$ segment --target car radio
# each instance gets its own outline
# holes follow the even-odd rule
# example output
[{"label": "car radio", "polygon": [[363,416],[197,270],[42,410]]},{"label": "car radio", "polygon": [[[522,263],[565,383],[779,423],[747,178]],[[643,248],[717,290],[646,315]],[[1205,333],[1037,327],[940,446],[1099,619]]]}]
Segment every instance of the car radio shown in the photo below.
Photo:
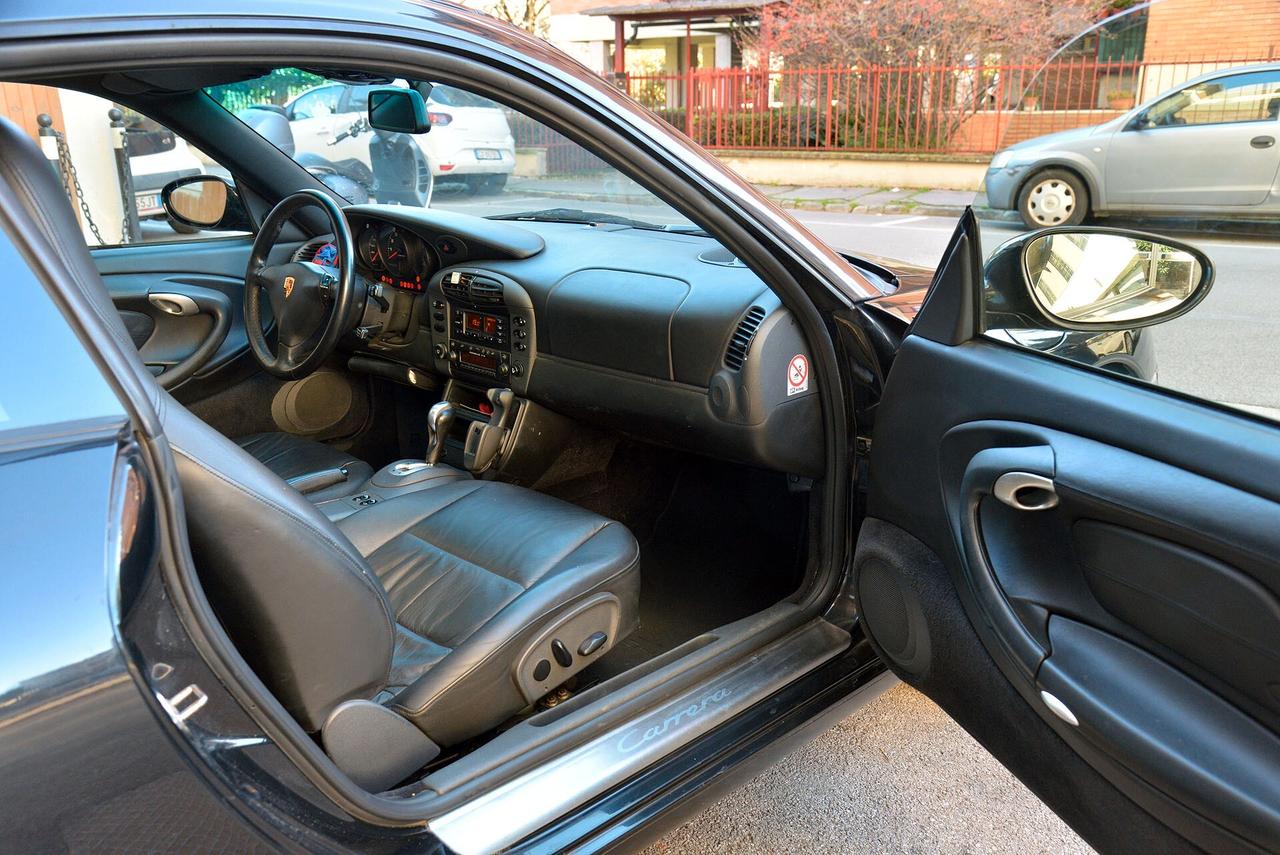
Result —
[{"label": "car radio", "polygon": [[509,321],[506,314],[461,307],[456,307],[452,314],[452,338],[477,343],[504,350],[509,349],[508,331]]},{"label": "car radio", "polygon": [[[494,378],[505,378],[513,373],[509,353],[465,343],[452,343],[448,355],[450,362],[464,369]],[[522,370],[517,366],[515,372],[517,377]]]},{"label": "car radio", "polygon": [[507,277],[487,270],[456,268],[439,272],[428,288],[432,350],[436,367],[452,376],[474,383],[509,386],[522,395],[526,391],[533,360],[534,318],[531,299],[520,285]]}]

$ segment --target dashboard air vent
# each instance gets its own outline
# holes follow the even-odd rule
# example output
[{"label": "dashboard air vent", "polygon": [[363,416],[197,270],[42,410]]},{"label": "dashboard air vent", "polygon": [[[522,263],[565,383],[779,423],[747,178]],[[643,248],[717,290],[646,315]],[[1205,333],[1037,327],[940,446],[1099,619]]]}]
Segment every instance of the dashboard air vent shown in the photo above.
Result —
[{"label": "dashboard air vent", "polygon": [[752,306],[739,322],[725,352],[724,361],[725,366],[736,371],[743,367],[752,342],[760,326],[766,315],[766,311],[761,306]]},{"label": "dashboard air vent", "polygon": [[313,260],[317,251],[331,240],[325,238],[321,238],[310,242],[297,249],[293,255],[291,260],[294,262],[308,262]]},{"label": "dashboard air vent", "polygon": [[449,296],[462,299],[469,299],[471,287],[474,276],[469,273],[463,273],[455,271],[443,279],[441,285],[443,291]]},{"label": "dashboard air vent", "polygon": [[502,302],[503,294],[503,285],[499,282],[488,278],[474,277],[470,284],[470,295],[473,300],[479,302]]}]

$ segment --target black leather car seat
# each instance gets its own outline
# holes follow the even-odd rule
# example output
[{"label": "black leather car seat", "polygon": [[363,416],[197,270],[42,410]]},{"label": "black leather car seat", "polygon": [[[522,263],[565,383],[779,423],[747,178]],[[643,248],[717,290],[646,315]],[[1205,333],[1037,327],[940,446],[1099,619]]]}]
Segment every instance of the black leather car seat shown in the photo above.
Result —
[{"label": "black leather car seat", "polygon": [[[243,657],[307,731],[322,731],[331,754],[344,745],[357,766],[381,744],[375,737],[389,725],[445,745],[486,732],[603,654],[636,626],[640,553],[634,537],[620,524],[544,495],[501,483],[458,480],[365,507],[336,525],[260,461],[201,421],[159,387],[137,354],[89,254],[58,178],[33,142],[12,123],[0,117],[0,190],[6,209],[17,210],[15,234],[55,277],[75,286],[83,298],[71,311],[92,312],[111,333],[127,383],[147,394],[176,462],[191,552],[206,594]],[[397,752],[386,749],[388,766],[350,773],[369,787],[389,786],[418,766],[394,768]]]},{"label": "black leather car seat", "polygon": [[319,502],[340,496],[349,495],[373,475],[373,467],[348,453],[326,444],[283,432],[264,432],[238,438],[233,441],[278,476],[314,502]]}]

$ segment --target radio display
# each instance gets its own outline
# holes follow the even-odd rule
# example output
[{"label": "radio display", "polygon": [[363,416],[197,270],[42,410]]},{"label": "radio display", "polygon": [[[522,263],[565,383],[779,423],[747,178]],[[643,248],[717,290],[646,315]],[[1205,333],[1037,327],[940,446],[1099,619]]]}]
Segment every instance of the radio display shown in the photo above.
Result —
[{"label": "radio display", "polygon": [[498,317],[493,315],[470,311],[463,311],[462,316],[464,328],[467,332],[493,336],[499,334],[500,322]]},{"label": "radio display", "polygon": [[496,373],[498,366],[498,361],[496,356],[489,354],[463,349],[460,353],[460,361],[464,364],[472,366],[490,372]]}]

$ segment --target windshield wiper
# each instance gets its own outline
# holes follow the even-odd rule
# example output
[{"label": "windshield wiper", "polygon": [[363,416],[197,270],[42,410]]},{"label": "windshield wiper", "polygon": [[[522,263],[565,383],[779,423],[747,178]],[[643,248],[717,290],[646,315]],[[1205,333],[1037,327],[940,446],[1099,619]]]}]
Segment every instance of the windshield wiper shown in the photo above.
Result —
[{"label": "windshield wiper", "polygon": [[599,212],[593,212],[569,208],[555,208],[543,210],[490,216],[488,219],[545,222],[574,223],[591,225],[598,224],[620,225],[635,228],[657,229],[661,227],[651,223],[618,215]]},{"label": "windshield wiper", "polygon": [[543,210],[489,216],[488,219],[540,222],[546,222],[616,225],[645,230],[654,230],[698,236],[710,236],[706,231],[692,223],[677,223],[661,225],[620,215],[567,208],[556,208]]}]

